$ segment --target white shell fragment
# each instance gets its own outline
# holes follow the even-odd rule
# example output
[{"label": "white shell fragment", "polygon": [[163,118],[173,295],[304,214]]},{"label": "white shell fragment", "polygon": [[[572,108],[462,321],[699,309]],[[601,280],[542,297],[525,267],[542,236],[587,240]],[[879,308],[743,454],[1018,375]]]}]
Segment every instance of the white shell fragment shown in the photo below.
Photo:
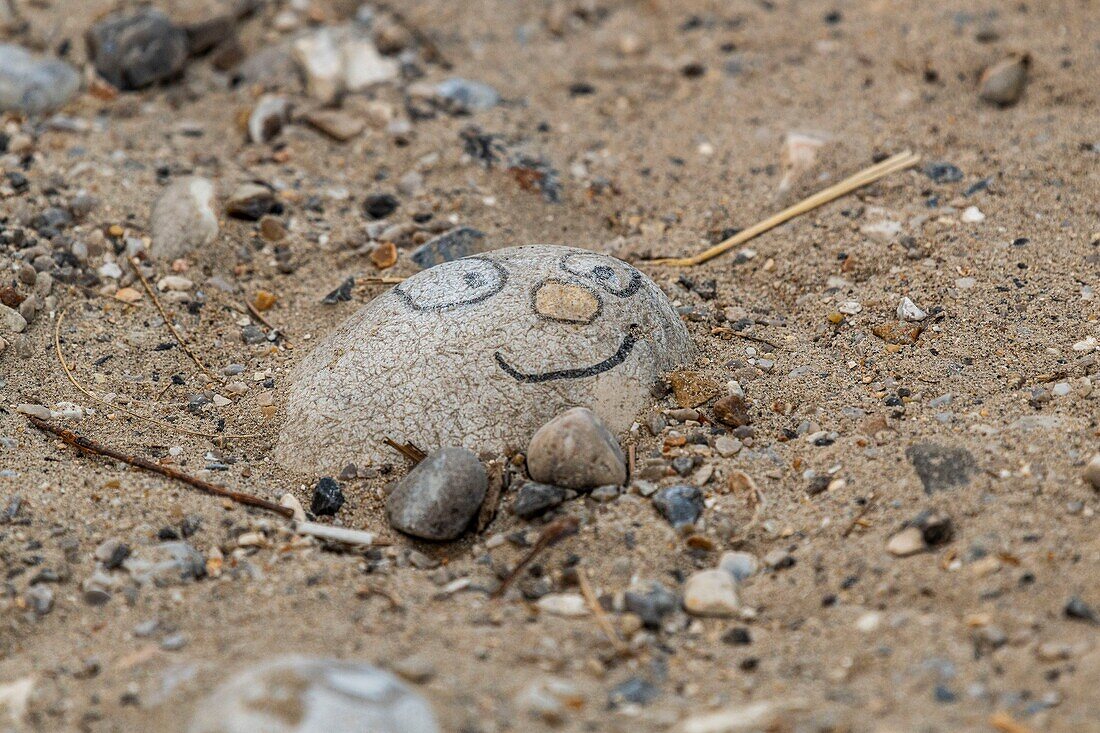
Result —
[{"label": "white shell fragment", "polygon": [[477,452],[504,453],[522,448],[541,425],[572,406],[591,408],[613,432],[628,429],[637,413],[651,401],[650,389],[660,375],[690,358],[693,345],[682,322],[661,290],[637,269],[610,256],[570,247],[536,245],[505,249],[444,263],[415,275],[362,308],[322,342],[297,366],[275,455],[286,468],[316,472],[336,471],[348,463],[392,462],[397,456],[383,441],[410,442],[427,452],[442,446],[461,446]]}]

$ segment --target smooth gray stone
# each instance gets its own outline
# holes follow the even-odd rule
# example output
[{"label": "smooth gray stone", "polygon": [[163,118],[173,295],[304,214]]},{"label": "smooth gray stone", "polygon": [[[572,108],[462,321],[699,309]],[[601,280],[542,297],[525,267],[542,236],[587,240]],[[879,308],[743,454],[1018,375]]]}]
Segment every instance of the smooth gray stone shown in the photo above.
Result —
[{"label": "smooth gray stone", "polygon": [[0,43],[0,111],[16,111],[31,115],[45,114],[64,106],[80,87],[80,77],[77,71],[67,63],[58,59],[36,56],[20,46]]}]

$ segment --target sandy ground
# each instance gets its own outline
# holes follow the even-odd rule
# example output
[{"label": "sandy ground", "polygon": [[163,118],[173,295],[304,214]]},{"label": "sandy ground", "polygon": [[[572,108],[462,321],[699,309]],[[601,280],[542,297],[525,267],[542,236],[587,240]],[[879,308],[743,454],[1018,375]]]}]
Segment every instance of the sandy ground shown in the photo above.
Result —
[{"label": "sandy ground", "polygon": [[[214,370],[243,363],[247,394],[193,416],[185,405],[207,382],[172,340],[148,298],[130,307],[95,288],[55,285],[56,302],[0,355],[1,504],[22,503],[0,528],[5,581],[0,626],[0,683],[34,677],[27,727],[34,730],[180,731],[194,706],[231,671],[287,650],[394,665],[413,657],[433,670],[416,688],[432,702],[446,731],[664,731],[691,715],[764,700],[782,708],[774,727],[802,731],[1100,731],[1098,625],[1064,613],[1071,598],[1100,609],[1097,494],[1080,476],[1098,445],[1100,406],[1082,378],[1096,373],[1095,356],[1072,345],[1100,335],[1100,152],[1098,7],[1088,0],[1015,3],[589,1],[557,3],[422,0],[401,5],[405,20],[435,42],[446,63],[419,61],[427,82],[458,75],[492,84],[507,102],[472,116],[415,120],[400,137],[373,126],[350,143],[336,143],[304,125],[290,125],[274,145],[247,144],[237,121],[263,85],[229,83],[204,60],[192,62],[182,83],[105,101],[84,93],[64,111],[91,124],[84,132],[9,123],[34,134],[29,190],[0,200],[0,220],[11,226],[85,189],[101,202],[70,236],[118,225],[141,237],[163,182],[190,172],[213,178],[222,194],[253,178],[282,187],[291,274],[251,223],[225,219],[218,241],[192,259],[187,273],[206,300],[200,309],[170,303],[180,325]],[[686,542],[638,495],[603,504],[575,500],[559,512],[579,518],[582,530],[542,556],[520,585],[531,599],[548,590],[574,592],[567,569],[579,563],[608,598],[650,580],[679,591],[686,576],[734,548],[779,562],[739,588],[744,619],[695,619],[677,611],[659,632],[637,632],[619,612],[609,614],[630,650],[617,653],[593,619],[541,616],[524,600],[491,601],[477,588],[492,587],[542,527],[502,512],[483,534],[451,545],[414,544],[390,531],[379,508],[388,476],[346,482],[342,524],[375,530],[394,544],[365,553],[337,553],[291,543],[281,521],[73,451],[27,426],[15,404],[72,401],[97,412],[68,425],[87,436],[272,499],[290,489],[307,505],[315,477],[281,472],[267,459],[281,416],[264,418],[261,394],[281,405],[289,370],[314,341],[387,286],[360,283],[351,302],[326,307],[319,300],[348,276],[411,275],[407,251],[383,274],[370,261],[360,202],[367,193],[392,192],[411,170],[424,178],[390,221],[426,214],[486,231],[497,247],[542,241],[587,247],[632,260],[682,307],[701,354],[693,368],[722,384],[738,378],[753,405],[753,443],[729,459],[702,448],[698,467],[713,466],[700,536]],[[646,256],[689,254],[882,157],[906,148],[961,169],[963,180],[937,183],[918,169],[900,173],[749,242],[755,257],[728,255],[687,271],[645,264]],[[114,593],[106,605],[89,605],[82,590],[101,542],[116,537],[141,556],[188,517],[199,521],[188,541],[205,555],[224,554],[218,578]],[[561,173],[561,203],[549,202],[500,168],[487,170],[464,155],[461,132],[471,124],[542,156]],[[71,59],[83,62],[83,29],[114,3],[52,1],[24,4],[30,29],[12,39],[53,48],[71,38]],[[53,350],[54,325],[63,310],[62,346],[82,384],[193,430],[261,434],[222,445],[139,421],[86,399],[68,383]],[[1013,50],[1032,54],[1031,78],[1021,102],[1003,110],[977,100],[979,72]],[[906,452],[927,443],[969,451],[976,467],[963,484],[926,494]],[[951,517],[952,540],[913,557],[893,557],[885,545],[905,522],[927,508]],[[825,138],[815,166],[781,196],[781,141],[792,130]],[[278,296],[267,316],[294,347],[242,344],[243,304],[262,288]],[[891,319],[903,295],[936,315],[914,345],[889,346],[871,330]],[[549,677],[571,681],[575,694],[554,722],[531,715],[519,693]],[[645,428],[624,436],[642,466],[663,464],[683,451]],[[241,26],[249,54],[285,41],[269,7]],[[40,572],[52,572],[53,610],[38,617],[24,595]],[[657,695],[645,703],[610,704],[609,692],[632,678],[650,682]],[[337,23],[354,4],[315,2],[313,20]],[[736,471],[752,476],[766,500],[757,516]],[[160,3],[179,17],[200,17],[213,3]],[[717,283],[712,301],[684,288],[679,276]],[[267,85],[307,104],[293,78],[273,78]],[[400,87],[372,95],[404,116]],[[884,220],[901,224],[892,238],[866,232]],[[744,627],[752,643],[732,644],[731,629]],[[473,588],[449,594],[446,584],[464,577]],[[962,221],[970,205],[986,215],[980,224]],[[711,438],[709,425],[670,428]],[[395,453],[393,476],[408,467]]]}]

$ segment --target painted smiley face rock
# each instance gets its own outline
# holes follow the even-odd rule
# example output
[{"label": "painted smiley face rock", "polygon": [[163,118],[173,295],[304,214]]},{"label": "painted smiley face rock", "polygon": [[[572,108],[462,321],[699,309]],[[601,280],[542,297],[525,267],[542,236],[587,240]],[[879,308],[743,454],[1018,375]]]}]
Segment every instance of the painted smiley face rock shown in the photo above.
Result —
[{"label": "painted smiley face rock", "polygon": [[397,456],[383,441],[387,438],[428,450],[443,446],[462,446],[478,452],[502,454],[521,449],[541,425],[572,406],[589,407],[614,431],[624,431],[651,400],[650,389],[660,375],[690,358],[693,350],[689,334],[667,298],[649,278],[619,259],[585,250],[547,244],[504,249],[445,263],[419,273],[364,306],[324,340],[296,367],[276,452],[277,461],[288,468],[318,472],[335,472],[350,462],[360,466],[394,461]]}]

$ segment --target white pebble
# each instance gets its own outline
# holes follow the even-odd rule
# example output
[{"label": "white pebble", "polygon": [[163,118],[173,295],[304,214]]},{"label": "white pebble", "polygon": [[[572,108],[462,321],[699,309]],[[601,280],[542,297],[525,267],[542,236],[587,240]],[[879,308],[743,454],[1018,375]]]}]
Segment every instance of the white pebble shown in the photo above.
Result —
[{"label": "white pebble", "polygon": [[965,209],[961,217],[962,221],[966,223],[980,223],[984,221],[986,217],[984,213],[979,210],[976,206],[971,206]]}]

